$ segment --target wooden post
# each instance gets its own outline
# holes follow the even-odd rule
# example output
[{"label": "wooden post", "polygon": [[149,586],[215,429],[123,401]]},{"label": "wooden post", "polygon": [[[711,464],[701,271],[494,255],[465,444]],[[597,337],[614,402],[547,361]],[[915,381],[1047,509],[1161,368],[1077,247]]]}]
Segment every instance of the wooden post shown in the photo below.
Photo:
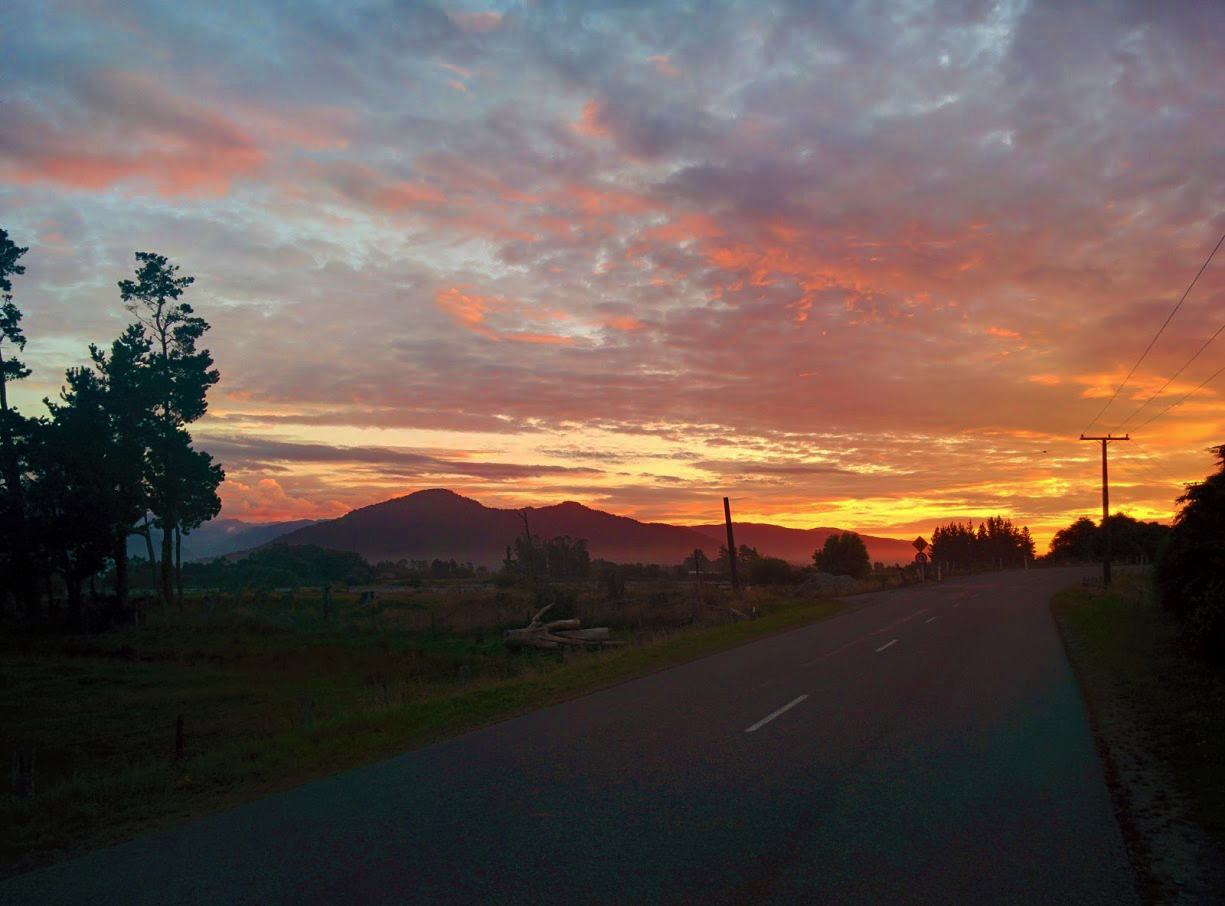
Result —
[{"label": "wooden post", "polygon": [[731,579],[733,590],[738,592],[740,589],[738,580],[736,560],[736,551],[733,532],[733,528],[730,513],[729,497],[724,497],[723,502],[725,514],[728,554]]}]

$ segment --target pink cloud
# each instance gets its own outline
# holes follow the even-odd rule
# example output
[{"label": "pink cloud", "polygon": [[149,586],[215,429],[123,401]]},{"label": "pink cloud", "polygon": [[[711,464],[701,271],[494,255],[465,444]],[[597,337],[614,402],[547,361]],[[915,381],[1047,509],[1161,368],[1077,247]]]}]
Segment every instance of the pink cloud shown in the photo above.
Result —
[{"label": "pink cloud", "polygon": [[448,15],[452,22],[463,31],[479,33],[486,33],[498,28],[502,23],[504,15],[495,11],[480,11],[478,12],[449,12]]},{"label": "pink cloud", "polygon": [[654,55],[648,58],[648,62],[652,63],[657,71],[662,74],[674,78],[680,76],[680,71],[671,61],[667,55]]},{"label": "pink cloud", "polygon": [[571,123],[572,130],[581,135],[592,137],[601,137],[609,135],[609,128],[602,120],[602,104],[596,99],[592,98],[585,102],[577,120]]},{"label": "pink cloud", "polygon": [[619,316],[606,319],[600,322],[600,326],[615,330],[631,332],[643,329],[644,325],[642,321],[631,316]]},{"label": "pink cloud", "polygon": [[82,74],[75,87],[82,105],[75,112],[52,119],[31,105],[14,104],[11,113],[23,139],[0,153],[0,178],[19,184],[50,183],[80,190],[96,191],[124,184],[136,190],[149,189],[163,196],[218,196],[228,194],[236,180],[254,180],[264,175],[277,146],[322,150],[346,148],[353,115],[338,108],[304,107],[289,112],[268,110],[250,102],[202,102],[197,95],[174,93],[163,81],[146,72],[111,68]]},{"label": "pink cloud", "polygon": [[486,318],[490,313],[507,309],[511,305],[507,300],[483,296],[470,292],[468,287],[453,286],[436,292],[435,297],[436,304],[453,318],[457,324],[475,333],[493,340],[500,339],[499,335],[486,324]]}]

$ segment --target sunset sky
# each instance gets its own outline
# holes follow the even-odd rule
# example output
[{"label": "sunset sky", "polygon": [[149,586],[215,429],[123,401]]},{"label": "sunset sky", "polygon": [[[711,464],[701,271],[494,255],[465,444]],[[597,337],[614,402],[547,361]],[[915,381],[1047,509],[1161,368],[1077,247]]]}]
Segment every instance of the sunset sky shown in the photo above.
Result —
[{"label": "sunset sky", "polygon": [[133,274],[135,250],[164,253],[197,281],[186,298],[214,327],[206,339],[223,377],[192,435],[226,467],[222,516],[253,521],[327,517],[419,489],[445,486],[494,507],[576,501],[649,521],[718,522],[725,494],[737,519],[910,537],[943,522],[1001,514],[1030,527],[1042,551],[1055,529],[1100,510],[1100,448],[1078,436],[1130,430],[1136,440],[1111,446],[1112,509],[1168,522],[1182,485],[1211,471],[1210,446],[1225,443],[1224,374],[1148,425],[1143,424],[1225,365],[1225,339],[1217,340],[1135,417],[1131,417],[1225,321],[1225,250],[1213,261],[1128,385],[1095,421],[1225,231],[1225,2],[908,2],[262,3],[9,0],[0,41],[0,226],[29,251],[14,286],[35,374],[10,396],[30,416],[94,343],[109,344],[129,320],[115,283]]}]

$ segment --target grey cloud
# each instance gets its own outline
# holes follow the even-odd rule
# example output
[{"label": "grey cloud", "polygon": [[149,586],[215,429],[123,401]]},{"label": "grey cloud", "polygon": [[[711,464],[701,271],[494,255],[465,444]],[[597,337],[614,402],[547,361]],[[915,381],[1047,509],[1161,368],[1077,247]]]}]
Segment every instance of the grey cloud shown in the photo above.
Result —
[{"label": "grey cloud", "polygon": [[322,464],[345,465],[376,469],[381,476],[418,477],[425,475],[451,475],[490,480],[502,480],[564,474],[587,475],[600,474],[600,470],[590,468],[469,461],[461,458],[449,459],[435,455],[387,447],[355,447],[310,443],[298,443],[269,438],[201,435],[199,446],[209,452],[222,464],[246,471],[276,470],[284,464]]}]

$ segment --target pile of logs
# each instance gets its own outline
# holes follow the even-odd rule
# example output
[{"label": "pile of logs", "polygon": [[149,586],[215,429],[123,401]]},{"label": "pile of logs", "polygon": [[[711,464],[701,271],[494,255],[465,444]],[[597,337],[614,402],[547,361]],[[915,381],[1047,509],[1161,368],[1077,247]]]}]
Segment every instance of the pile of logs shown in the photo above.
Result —
[{"label": "pile of logs", "polygon": [[522,629],[504,631],[504,641],[509,649],[514,650],[524,647],[554,649],[569,646],[578,647],[620,645],[625,642],[610,640],[610,630],[606,627],[580,629],[580,619],[557,620],[544,623],[541,618],[555,605],[550,604],[534,616],[528,626]]}]

